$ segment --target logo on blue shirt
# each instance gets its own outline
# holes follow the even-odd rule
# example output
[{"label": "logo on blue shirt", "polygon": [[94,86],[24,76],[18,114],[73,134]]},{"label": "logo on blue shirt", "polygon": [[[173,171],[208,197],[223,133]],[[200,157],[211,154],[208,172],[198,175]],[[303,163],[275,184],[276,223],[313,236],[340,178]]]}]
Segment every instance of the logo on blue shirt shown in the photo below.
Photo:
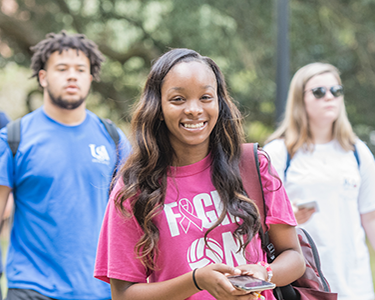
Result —
[{"label": "logo on blue shirt", "polygon": [[110,159],[107,151],[105,145],[97,146],[94,144],[89,144],[89,149],[90,147],[91,154],[93,157],[92,161],[94,162],[106,164],[108,165],[110,161]]}]

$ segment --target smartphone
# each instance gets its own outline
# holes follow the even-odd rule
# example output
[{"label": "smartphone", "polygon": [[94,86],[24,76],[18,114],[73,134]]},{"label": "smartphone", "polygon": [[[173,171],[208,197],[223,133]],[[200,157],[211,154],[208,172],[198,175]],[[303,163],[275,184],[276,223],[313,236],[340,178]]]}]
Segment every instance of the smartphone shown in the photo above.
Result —
[{"label": "smartphone", "polygon": [[270,289],[275,289],[276,285],[270,282],[246,275],[239,275],[237,276],[229,276],[228,279],[232,284],[235,287],[242,290],[249,292],[259,292]]},{"label": "smartphone", "polygon": [[317,213],[318,211],[318,206],[317,201],[313,200],[314,201],[302,202],[297,202],[296,205],[298,209],[306,208],[307,209],[312,209],[314,208]]}]

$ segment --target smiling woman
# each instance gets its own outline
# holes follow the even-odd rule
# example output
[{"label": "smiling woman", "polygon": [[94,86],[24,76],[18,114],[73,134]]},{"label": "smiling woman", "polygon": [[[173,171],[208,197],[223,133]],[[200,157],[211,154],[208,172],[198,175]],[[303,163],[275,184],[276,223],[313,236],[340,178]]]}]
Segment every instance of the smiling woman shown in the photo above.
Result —
[{"label": "smiling woman", "polygon": [[[121,170],[121,177],[111,195],[103,225],[98,249],[95,276],[111,284],[112,299],[170,299],[210,300],[215,299],[257,299],[261,294],[236,289],[227,278],[227,274],[234,275],[247,274],[264,280],[270,277],[271,267],[273,272],[272,282],[282,286],[292,282],[304,272],[304,265],[294,227],[296,225],[289,201],[278,179],[269,173],[270,165],[266,156],[259,155],[262,180],[267,189],[263,190],[267,204],[281,209],[270,212],[269,221],[274,244],[280,256],[269,266],[259,263],[267,259],[262,249],[258,232],[260,225],[258,210],[255,203],[245,194],[239,169],[243,137],[240,113],[227,92],[224,76],[214,61],[188,49],[174,49],[164,54],[153,65],[132,119],[132,134],[135,138],[133,152]],[[267,299],[274,299],[272,290],[262,292]]]},{"label": "smiling woman", "polygon": [[209,139],[212,131],[218,119],[219,109],[216,80],[215,75],[208,65],[201,62],[187,62],[176,65],[165,77],[161,92],[162,120],[164,120],[169,132],[169,136],[170,142],[175,152],[175,160],[174,165],[178,166],[187,165],[198,162],[207,156],[209,147]]}]

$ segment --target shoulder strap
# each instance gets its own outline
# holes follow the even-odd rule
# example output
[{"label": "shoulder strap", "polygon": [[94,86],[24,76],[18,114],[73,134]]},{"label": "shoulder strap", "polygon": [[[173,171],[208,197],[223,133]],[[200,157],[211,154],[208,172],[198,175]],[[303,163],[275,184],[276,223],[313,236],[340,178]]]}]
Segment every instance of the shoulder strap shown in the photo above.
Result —
[{"label": "shoulder strap", "polygon": [[264,198],[263,188],[259,166],[258,151],[258,143],[251,143],[247,144],[242,144],[242,153],[241,160],[239,165],[243,186],[249,198],[255,202],[258,208],[260,216],[261,222],[261,226],[260,235],[262,242],[262,248],[267,254],[271,262],[275,259],[275,249],[272,243],[269,242],[268,229],[265,218],[267,210],[266,204]]},{"label": "shoulder strap", "polygon": [[110,186],[109,192],[111,192],[114,186],[116,174],[117,174],[117,170],[119,162],[119,145],[120,137],[116,126],[110,119],[106,119],[98,117],[103,124],[114,142],[116,146],[116,161],[115,166],[113,171],[112,180]]},{"label": "shoulder strap", "polygon": [[106,119],[98,117],[103,124],[110,135],[116,146],[116,149],[119,143],[120,138],[119,134],[115,125],[110,119]]},{"label": "shoulder strap", "polygon": [[[290,153],[288,152],[287,151],[287,155],[286,166],[284,172],[284,179],[286,179],[286,177],[287,171],[290,165],[291,159]],[[357,145],[353,145],[354,147],[353,153],[356,159],[358,165],[358,169],[360,166],[360,160],[357,147],[355,146]]]},{"label": "shoulder strap", "polygon": [[21,135],[21,118],[20,118],[10,122],[6,125],[7,129],[7,141],[10,148],[14,158],[16,154],[20,143]]},{"label": "shoulder strap", "polygon": [[357,147],[355,146],[357,145],[352,145],[354,146],[354,150],[353,153],[356,159],[358,165],[358,169],[360,166],[360,161]]},{"label": "shoulder strap", "polygon": [[287,171],[290,166],[291,158],[291,156],[289,152],[287,152],[287,156],[286,165],[284,172],[284,179],[286,179],[286,177]]},{"label": "shoulder strap", "polygon": [[[6,125],[7,129],[7,141],[11,150],[13,154],[13,156],[15,156],[19,146],[21,135],[21,118],[18,119],[10,122]],[[99,118],[104,125],[114,142],[117,148],[119,143],[120,137],[116,127],[112,121],[108,119],[105,119]]]},{"label": "shoulder strap", "polygon": [[261,183],[261,179],[259,169],[259,162],[257,153],[258,145],[257,143],[248,143],[242,145],[242,154],[240,163],[239,167],[244,188],[249,198],[255,202],[259,210],[262,226],[265,233],[268,229],[264,217],[266,214],[266,210],[263,199],[263,191]]}]

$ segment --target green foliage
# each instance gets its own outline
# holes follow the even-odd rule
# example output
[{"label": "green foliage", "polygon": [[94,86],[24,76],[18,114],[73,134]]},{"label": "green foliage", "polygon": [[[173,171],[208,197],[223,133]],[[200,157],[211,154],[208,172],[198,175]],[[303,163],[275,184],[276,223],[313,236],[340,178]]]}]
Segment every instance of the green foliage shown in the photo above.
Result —
[{"label": "green foliage", "polygon": [[[275,0],[232,1],[220,0],[58,0],[2,0],[0,15],[0,67],[11,61],[28,68],[31,55],[29,47],[37,43],[49,32],[64,30],[83,33],[96,42],[106,57],[100,83],[93,83],[93,94],[88,101],[90,109],[96,110],[115,120],[129,120],[132,105],[139,95],[153,60],[169,49],[179,47],[191,48],[214,59],[222,69],[226,77],[231,95],[237,101],[249,124],[260,124],[268,130],[257,130],[263,134],[248,134],[260,140],[273,129],[275,117],[275,96],[277,16]],[[325,61],[336,65],[342,73],[349,118],[362,138],[369,141],[369,135],[375,128],[373,113],[375,85],[375,2],[371,0],[319,1],[289,0],[290,69],[292,73],[305,64],[317,61]]]}]

